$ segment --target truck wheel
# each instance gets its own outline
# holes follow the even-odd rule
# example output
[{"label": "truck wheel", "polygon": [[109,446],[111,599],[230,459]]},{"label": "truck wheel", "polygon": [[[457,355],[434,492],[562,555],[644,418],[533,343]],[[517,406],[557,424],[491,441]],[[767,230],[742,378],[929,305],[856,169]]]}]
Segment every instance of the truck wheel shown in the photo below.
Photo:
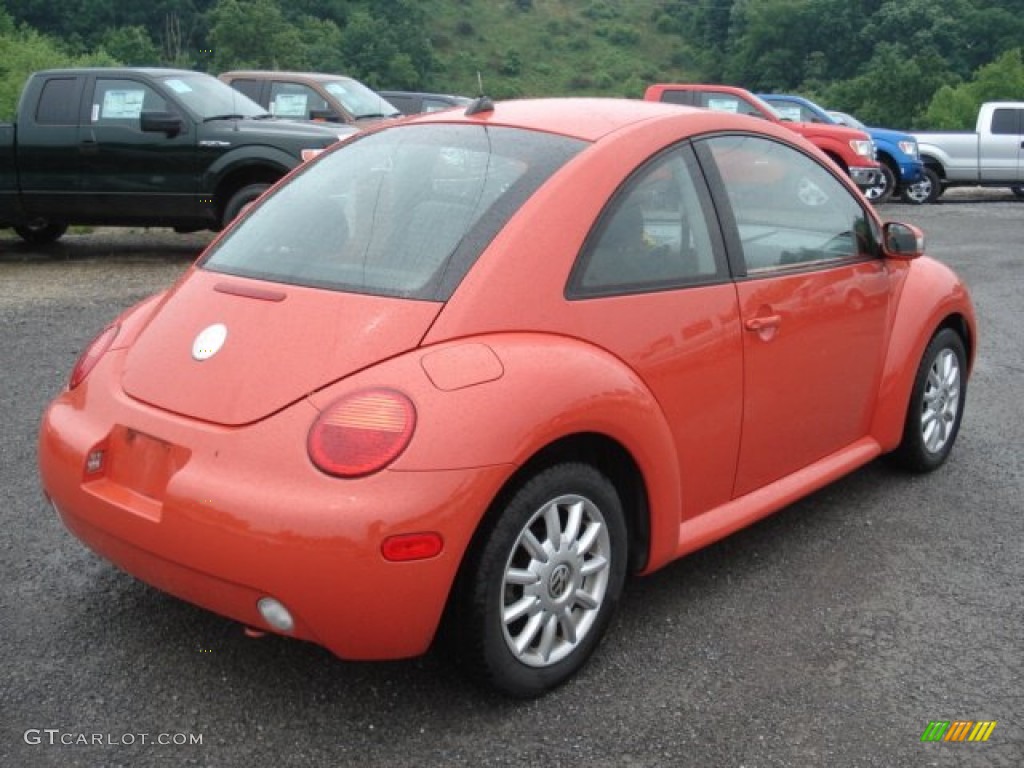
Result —
[{"label": "truck wheel", "polygon": [[943,192],[941,181],[937,173],[929,167],[924,167],[923,172],[924,178],[919,182],[907,186],[904,190],[902,196],[903,201],[912,204],[934,203]]},{"label": "truck wheel", "polygon": [[44,218],[37,218],[25,224],[14,228],[17,234],[28,243],[35,245],[40,245],[55,242],[67,231],[67,224],[50,221]]},{"label": "truck wheel", "polygon": [[883,161],[880,165],[880,179],[876,184],[864,190],[865,195],[873,204],[881,204],[887,202],[891,197],[896,185],[895,176],[893,172]]},{"label": "truck wheel", "polygon": [[260,184],[251,184],[243,187],[232,195],[225,207],[221,226],[225,227],[245,209],[250,204],[260,197],[271,185],[262,183]]},{"label": "truck wheel", "polygon": [[591,465],[566,462],[546,468],[528,480],[506,500],[492,526],[480,532],[484,537],[468,558],[453,598],[456,602],[452,635],[461,662],[472,676],[509,695],[525,698],[539,695],[567,680],[580,668],[597,645],[609,623],[626,578],[627,532],[620,500],[613,483]]}]

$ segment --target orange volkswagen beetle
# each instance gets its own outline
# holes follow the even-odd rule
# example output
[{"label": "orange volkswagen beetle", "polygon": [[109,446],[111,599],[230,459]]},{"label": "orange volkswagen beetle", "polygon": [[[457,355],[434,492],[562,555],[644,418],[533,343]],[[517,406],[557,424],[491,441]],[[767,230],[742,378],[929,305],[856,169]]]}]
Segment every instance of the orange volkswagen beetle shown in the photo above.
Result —
[{"label": "orange volkswagen beetle", "polygon": [[975,317],[966,288],[948,268],[924,256],[921,231],[900,223],[885,223],[832,163],[793,133],[752,118],[640,101],[567,99],[481,104],[382,127],[348,140],[295,171],[238,220],[173,287],[125,312],[88,346],[42,420],[38,459],[44,491],[70,530],[101,555],[149,584],[254,628],[312,641],[347,659],[391,659],[423,653],[444,623],[460,661],[476,677],[514,696],[534,696],[566,680],[586,661],[607,627],[628,574],[647,574],[784,506],[885,453],[914,471],[932,471],[946,460],[958,434],[976,342]]}]

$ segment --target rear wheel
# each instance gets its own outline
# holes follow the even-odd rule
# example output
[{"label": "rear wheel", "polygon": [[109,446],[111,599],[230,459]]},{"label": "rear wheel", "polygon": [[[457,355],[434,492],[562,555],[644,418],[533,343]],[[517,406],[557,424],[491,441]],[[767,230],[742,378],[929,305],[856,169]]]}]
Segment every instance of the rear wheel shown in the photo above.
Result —
[{"label": "rear wheel", "polygon": [[620,596],[626,575],[627,535],[621,503],[613,483],[591,466],[568,462],[549,467],[525,482],[504,504],[495,521],[468,560],[456,594],[454,637],[463,663],[474,677],[508,694],[520,697],[536,696],[564,682],[580,668],[599,643]]},{"label": "rear wheel", "polygon": [[943,189],[941,184],[941,180],[936,172],[926,166],[923,170],[923,179],[906,187],[902,194],[902,201],[913,204],[934,203],[942,193]]},{"label": "rear wheel", "polygon": [[67,224],[59,222],[54,222],[44,218],[37,218],[23,225],[15,227],[15,231],[22,239],[31,244],[38,245],[51,243],[59,239],[67,231]]},{"label": "rear wheel", "polygon": [[906,417],[902,442],[890,457],[901,466],[915,472],[928,472],[938,468],[947,458],[955,442],[961,422],[966,394],[966,353],[963,341],[955,331],[947,328],[938,332],[928,345],[918,368]]}]

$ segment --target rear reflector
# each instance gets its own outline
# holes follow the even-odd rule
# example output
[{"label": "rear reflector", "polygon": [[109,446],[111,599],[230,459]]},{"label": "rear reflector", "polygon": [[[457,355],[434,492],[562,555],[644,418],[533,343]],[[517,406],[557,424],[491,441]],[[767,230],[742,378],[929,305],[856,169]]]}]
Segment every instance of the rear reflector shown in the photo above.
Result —
[{"label": "rear reflector", "polygon": [[388,560],[397,562],[426,559],[437,556],[443,550],[443,540],[439,533],[427,532],[391,536],[384,540],[381,546],[382,555]]}]

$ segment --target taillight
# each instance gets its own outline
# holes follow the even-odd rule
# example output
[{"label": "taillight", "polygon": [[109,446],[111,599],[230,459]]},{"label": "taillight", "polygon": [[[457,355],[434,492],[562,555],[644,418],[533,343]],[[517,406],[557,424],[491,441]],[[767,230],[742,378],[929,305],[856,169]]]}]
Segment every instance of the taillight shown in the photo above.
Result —
[{"label": "taillight", "polygon": [[395,460],[407,446],[413,434],[416,418],[415,406],[407,396],[395,390],[381,388],[360,391],[341,398],[323,411],[313,424],[308,435],[307,448],[311,460],[322,472],[339,477],[359,477],[379,471]]},{"label": "taillight", "polygon": [[102,330],[83,351],[76,362],[69,377],[68,388],[73,389],[79,385],[89,374],[113,343],[120,329],[120,325],[115,323]]}]

